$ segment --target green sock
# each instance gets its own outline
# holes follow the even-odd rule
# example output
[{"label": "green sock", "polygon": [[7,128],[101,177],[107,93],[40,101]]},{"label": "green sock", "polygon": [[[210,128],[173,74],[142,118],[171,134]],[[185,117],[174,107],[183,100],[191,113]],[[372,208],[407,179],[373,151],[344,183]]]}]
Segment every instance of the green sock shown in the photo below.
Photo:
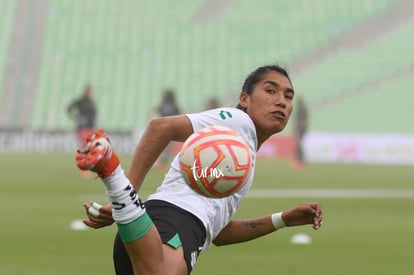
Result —
[{"label": "green sock", "polygon": [[153,223],[146,211],[144,214],[143,214],[133,221],[129,223],[125,224],[121,224],[117,223],[119,233],[120,237],[123,242],[131,242],[139,239],[143,237],[148,233],[151,228],[153,224]]}]

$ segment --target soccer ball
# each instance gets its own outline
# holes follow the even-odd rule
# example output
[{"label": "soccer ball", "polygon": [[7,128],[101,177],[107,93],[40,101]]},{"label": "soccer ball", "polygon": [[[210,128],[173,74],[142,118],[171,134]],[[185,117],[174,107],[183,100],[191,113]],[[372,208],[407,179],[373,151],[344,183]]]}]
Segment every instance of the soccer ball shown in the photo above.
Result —
[{"label": "soccer ball", "polygon": [[216,198],[220,198],[228,196],[239,190],[245,183],[249,175],[252,164],[252,157],[250,149],[241,136],[235,131],[229,128],[221,126],[209,126],[198,131],[192,134],[184,143],[179,154],[179,162],[182,173],[188,185],[199,194],[209,197]]}]

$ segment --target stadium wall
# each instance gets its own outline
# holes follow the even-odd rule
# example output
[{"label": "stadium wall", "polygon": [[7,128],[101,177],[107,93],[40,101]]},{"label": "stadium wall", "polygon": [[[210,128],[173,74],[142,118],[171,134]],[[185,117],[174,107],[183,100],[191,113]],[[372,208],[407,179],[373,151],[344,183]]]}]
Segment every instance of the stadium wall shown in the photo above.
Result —
[{"label": "stadium wall", "polygon": [[[50,131],[21,129],[11,130],[4,130],[0,130],[0,153],[7,153],[70,153],[74,154],[79,146],[76,139],[74,131]],[[111,141],[119,154],[132,154],[140,135],[140,132],[110,132]]]},{"label": "stadium wall", "polygon": [[[342,133],[309,133],[306,137],[304,143],[304,151],[308,162],[323,163],[352,163],[398,165],[414,165],[414,135],[404,134],[364,134]],[[28,130],[4,130],[0,131],[0,153],[69,153],[74,154],[78,145],[73,131],[50,131]],[[295,151],[295,138],[290,135],[274,135],[259,149],[258,158],[292,159]],[[109,132],[112,143],[119,154],[132,155],[143,131],[141,130],[126,132]],[[181,148],[178,142],[175,147],[177,152]]]}]

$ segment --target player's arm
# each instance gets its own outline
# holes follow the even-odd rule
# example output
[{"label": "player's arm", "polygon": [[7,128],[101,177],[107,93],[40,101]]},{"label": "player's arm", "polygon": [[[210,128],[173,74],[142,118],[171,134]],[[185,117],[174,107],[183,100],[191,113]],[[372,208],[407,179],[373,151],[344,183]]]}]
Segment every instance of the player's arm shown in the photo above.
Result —
[{"label": "player's arm", "polygon": [[[281,223],[276,221],[272,215],[257,218],[240,220],[233,220],[226,226],[222,230],[214,240],[213,243],[218,246],[239,243],[249,241],[268,234],[282,228]],[[321,205],[318,203],[304,203],[290,209],[288,209],[282,212],[280,218],[282,219],[284,226],[297,226],[301,225],[312,224],[314,229],[319,229],[322,222],[323,216]]]},{"label": "player's arm", "polygon": [[257,218],[241,220],[231,220],[229,224],[226,225],[213,241],[213,245],[214,244],[218,246],[239,243],[249,241],[276,231],[276,230],[271,221],[271,215]]},{"label": "player's arm", "polygon": [[153,119],[149,124],[139,142],[134,153],[132,162],[127,175],[131,183],[138,192],[146,175],[161,153],[171,141],[185,141],[193,132],[192,124],[187,116],[183,115],[163,117]]},{"label": "player's arm", "polygon": [[68,105],[66,110],[68,115],[71,119],[74,119],[74,111],[77,107],[77,101],[74,101],[72,102]]}]

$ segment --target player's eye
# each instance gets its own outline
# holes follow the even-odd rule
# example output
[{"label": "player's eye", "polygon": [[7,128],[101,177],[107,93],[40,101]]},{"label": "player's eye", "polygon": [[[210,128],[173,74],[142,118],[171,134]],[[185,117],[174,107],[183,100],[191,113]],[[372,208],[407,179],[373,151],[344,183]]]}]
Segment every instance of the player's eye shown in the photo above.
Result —
[{"label": "player's eye", "polygon": [[293,100],[293,95],[289,94],[287,94],[286,93],[285,98],[289,100]]}]

